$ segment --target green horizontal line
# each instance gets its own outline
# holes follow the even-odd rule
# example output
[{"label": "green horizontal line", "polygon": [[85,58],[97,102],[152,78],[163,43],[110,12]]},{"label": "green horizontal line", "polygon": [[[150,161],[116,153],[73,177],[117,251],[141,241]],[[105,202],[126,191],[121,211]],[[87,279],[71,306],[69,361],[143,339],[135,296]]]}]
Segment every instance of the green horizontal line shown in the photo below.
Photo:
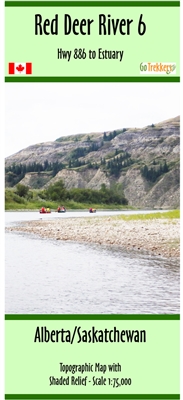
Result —
[{"label": "green horizontal line", "polygon": [[152,76],[135,77],[131,76],[119,77],[113,77],[109,76],[103,77],[62,77],[40,76],[41,77],[33,76],[20,76],[22,77],[16,76],[11,77],[7,76],[9,77],[5,77],[5,82],[59,82],[169,82],[180,82],[180,78],[179,76],[175,77],[171,76],[165,77],[166,76],[160,77],[161,76],[156,77]]},{"label": "green horizontal line", "polygon": [[141,399],[148,400],[157,399],[161,400],[162,399],[180,399],[180,395],[178,394],[5,394],[5,399],[19,399],[17,400],[26,399],[45,399],[43,400],[49,399],[53,400],[60,399],[80,399],[78,400],[85,399],[124,399],[128,400],[133,399]]},{"label": "green horizontal line", "polygon": [[180,1],[5,1],[5,6],[8,7],[56,7],[111,7],[180,7]]},{"label": "green horizontal line", "polygon": [[48,314],[6,314],[5,316],[5,320],[180,320],[180,314],[123,314],[125,315],[117,314],[108,314],[110,315],[106,314],[101,315],[97,314],[56,314],[52,315]]}]

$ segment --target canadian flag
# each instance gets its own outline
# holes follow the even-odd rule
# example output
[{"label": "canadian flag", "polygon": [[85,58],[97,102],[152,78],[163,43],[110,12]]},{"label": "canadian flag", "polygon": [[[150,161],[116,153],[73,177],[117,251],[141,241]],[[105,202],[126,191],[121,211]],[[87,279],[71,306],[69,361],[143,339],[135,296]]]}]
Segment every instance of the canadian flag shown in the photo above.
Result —
[{"label": "canadian flag", "polygon": [[21,75],[32,74],[32,63],[12,63],[12,62],[8,64],[8,68],[9,74],[14,74]]}]

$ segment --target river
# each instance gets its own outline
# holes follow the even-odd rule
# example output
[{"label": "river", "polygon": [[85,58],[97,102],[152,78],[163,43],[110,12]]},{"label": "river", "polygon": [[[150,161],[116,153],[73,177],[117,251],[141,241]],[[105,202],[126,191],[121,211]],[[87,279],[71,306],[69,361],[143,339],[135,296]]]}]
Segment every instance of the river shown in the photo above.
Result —
[{"label": "river", "polygon": [[[180,312],[180,275],[179,260],[163,258],[135,252],[124,251],[106,246],[102,246],[59,241],[47,239],[43,239],[33,235],[23,233],[7,232],[5,236],[5,312],[13,314],[87,314],[167,314]],[[66,213],[61,216],[57,213],[48,214],[43,216],[37,212],[5,212],[5,225],[10,226],[26,220],[61,218],[88,216],[88,212],[79,212],[75,211]],[[107,211],[100,212],[96,215],[111,215],[125,213],[138,213],[135,211],[125,211],[121,212]],[[95,219],[95,213],[90,216]]]}]

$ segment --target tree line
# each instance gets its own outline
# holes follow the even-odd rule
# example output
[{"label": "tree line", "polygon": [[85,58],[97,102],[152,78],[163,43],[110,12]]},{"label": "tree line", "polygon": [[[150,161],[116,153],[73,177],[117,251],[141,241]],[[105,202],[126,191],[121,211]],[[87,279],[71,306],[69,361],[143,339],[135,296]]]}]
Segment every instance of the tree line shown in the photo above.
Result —
[{"label": "tree line", "polygon": [[64,167],[64,164],[60,162],[57,161],[52,163],[53,162],[48,162],[48,160],[46,160],[42,163],[36,162],[25,164],[16,164],[14,163],[10,166],[5,168],[5,172],[11,172],[16,175],[19,175],[24,174],[24,175],[29,172],[35,172],[52,171],[57,171],[57,172]]},{"label": "tree line", "polygon": [[111,160],[108,160],[106,164],[107,171],[109,171],[110,175],[115,175],[113,176],[118,177],[121,171],[125,168],[129,166],[134,162],[131,158],[131,155],[127,152],[123,152],[123,153],[116,157]]},{"label": "tree line", "polygon": [[141,175],[147,180],[151,182],[155,182],[161,175],[168,172],[169,170],[169,168],[166,162],[166,160],[163,165],[161,164],[160,163],[159,167],[152,167],[148,168],[147,164],[146,166],[145,164],[143,168],[141,168]]},{"label": "tree line", "polygon": [[[62,180],[60,180],[52,184],[46,189],[40,190],[38,194],[40,199],[43,199],[47,201],[55,201],[59,203],[59,204],[65,202],[63,201],[72,200],[79,203],[98,204],[109,204],[127,205],[128,203],[127,199],[126,199],[121,185],[117,184],[111,188],[107,188],[103,183],[100,190],[77,188],[66,189],[64,184]],[[30,191],[28,187],[22,184],[18,183],[16,187],[16,194],[21,197],[30,197],[29,193]]]},{"label": "tree line", "polygon": [[55,183],[51,185],[43,192],[47,199],[54,201],[69,200],[73,200],[77,202],[93,204],[95,203],[100,204],[118,204],[127,205],[128,202],[124,195],[122,188],[119,189],[117,186],[112,188],[108,188],[103,184],[100,190],[88,189],[82,188],[78,188],[66,189],[64,184],[62,180],[60,180]]},{"label": "tree line", "polygon": [[118,131],[114,130],[114,131],[108,133],[108,135],[105,131],[103,135],[103,140],[106,141],[110,141],[115,138],[115,137],[121,133],[123,133],[128,129],[124,128],[123,129]]},{"label": "tree line", "polygon": [[91,152],[99,150],[103,145],[103,141],[102,141],[98,143],[94,142],[92,142],[92,144],[90,146],[86,147],[78,147],[71,152],[70,159],[73,160],[77,159],[78,158],[83,157],[90,153]]},{"label": "tree line", "polygon": [[[80,148],[80,147],[72,151],[68,164],[65,164],[57,160],[54,162],[50,162],[46,160],[42,163],[38,162],[34,162],[27,164],[15,164],[15,163],[10,166],[5,168],[7,182],[12,186],[16,185],[16,184],[22,180],[27,173],[34,172],[38,173],[45,172],[51,172],[51,176],[54,177],[58,172],[67,167],[70,168],[76,168],[87,165],[87,168],[92,169],[97,169],[101,166],[105,166],[106,169],[110,175],[118,176],[122,169],[132,164],[132,160],[129,158],[131,157],[129,153],[122,150],[118,151],[116,148],[114,158],[111,160],[106,161],[106,158],[101,158],[99,162],[87,162],[78,158],[85,154],[85,148]],[[94,142],[87,150],[96,151],[101,147]]]},{"label": "tree line", "polygon": [[33,172],[39,173],[48,171],[52,172],[52,176],[54,177],[58,172],[64,168],[65,168],[65,164],[62,163],[57,161],[52,163],[45,159],[44,163],[35,162],[27,164],[13,164],[10,166],[5,168],[5,172],[7,175],[7,181],[13,186],[23,179],[26,173]]}]

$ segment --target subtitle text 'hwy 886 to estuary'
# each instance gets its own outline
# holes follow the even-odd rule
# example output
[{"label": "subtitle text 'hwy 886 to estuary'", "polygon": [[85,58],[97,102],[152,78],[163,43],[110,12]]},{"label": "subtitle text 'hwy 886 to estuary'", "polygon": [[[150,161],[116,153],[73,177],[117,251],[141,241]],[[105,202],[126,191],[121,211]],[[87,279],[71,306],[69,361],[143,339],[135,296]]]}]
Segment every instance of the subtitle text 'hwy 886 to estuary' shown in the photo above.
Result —
[{"label": "subtitle text 'hwy 886 to estuary'", "polygon": [[83,60],[88,59],[93,60],[97,58],[97,59],[102,60],[118,60],[122,62],[124,54],[124,50],[108,50],[100,48],[96,50],[90,50],[86,51],[85,48],[76,48],[72,50],[65,50],[61,48],[57,48],[57,59],[62,60],[70,61],[71,59],[72,58],[76,60]]}]

